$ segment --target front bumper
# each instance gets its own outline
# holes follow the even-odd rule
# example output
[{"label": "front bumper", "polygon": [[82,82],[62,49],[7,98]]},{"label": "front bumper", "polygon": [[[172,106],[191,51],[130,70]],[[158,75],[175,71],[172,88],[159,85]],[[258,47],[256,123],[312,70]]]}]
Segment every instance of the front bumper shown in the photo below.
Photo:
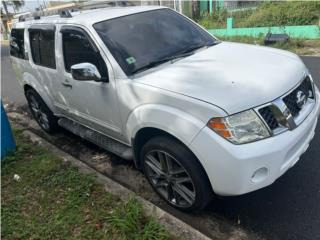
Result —
[{"label": "front bumper", "polygon": [[212,187],[216,194],[223,195],[238,195],[250,192],[267,186],[271,184],[297,162],[302,154],[306,151],[314,135],[318,116],[320,112],[320,93],[316,89],[316,103],[314,108],[307,118],[295,129],[291,131],[290,130],[275,136],[255,142],[241,145],[235,145],[222,138],[207,127],[202,129],[189,146],[202,164],[210,180]]}]

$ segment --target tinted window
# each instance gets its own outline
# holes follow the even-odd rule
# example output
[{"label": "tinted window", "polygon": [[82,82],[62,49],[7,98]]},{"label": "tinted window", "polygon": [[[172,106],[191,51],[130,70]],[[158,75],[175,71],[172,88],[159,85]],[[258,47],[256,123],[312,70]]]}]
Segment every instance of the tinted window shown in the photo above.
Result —
[{"label": "tinted window", "polygon": [[84,62],[90,63],[96,66],[100,73],[102,77],[107,77],[107,70],[106,65],[100,54],[94,48],[92,44],[89,40],[87,35],[84,32],[75,30],[69,30],[67,31],[63,31],[63,50],[65,66],[66,71],[70,73],[71,66],[75,64],[82,63],[86,63]]},{"label": "tinted window", "polygon": [[190,21],[173,11],[168,9],[161,9],[152,11],[144,12],[126,16],[108,20],[94,24],[94,28],[127,75],[133,74],[136,70],[153,62],[154,61],[176,55],[190,48],[197,46],[202,46],[213,45],[216,41],[211,35]]},{"label": "tinted window", "polygon": [[29,33],[30,37],[30,45],[31,49],[32,57],[34,63],[39,65],[40,63],[40,59],[39,42],[39,36],[40,32],[38,31],[34,31]]},{"label": "tinted window", "polygon": [[24,42],[24,29],[12,29],[11,33],[10,44],[10,55],[18,58],[25,59]]},{"label": "tinted window", "polygon": [[51,68],[55,68],[56,67],[55,60],[55,52],[54,35],[54,31],[48,30],[33,30],[29,32],[30,38],[30,42],[32,57],[35,64]]}]

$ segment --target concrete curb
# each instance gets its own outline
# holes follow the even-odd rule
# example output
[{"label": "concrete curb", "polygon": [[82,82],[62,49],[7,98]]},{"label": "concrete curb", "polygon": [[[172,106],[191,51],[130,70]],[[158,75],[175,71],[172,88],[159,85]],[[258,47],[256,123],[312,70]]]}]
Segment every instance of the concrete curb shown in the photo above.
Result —
[{"label": "concrete curb", "polygon": [[315,54],[317,55],[298,55],[301,57],[311,57],[320,58],[320,54]]},{"label": "concrete curb", "polygon": [[117,196],[121,199],[125,201],[134,196],[142,205],[146,214],[147,215],[153,217],[169,231],[175,236],[185,240],[209,240],[211,239],[189,225],[170,214],[166,212],[152,203],[134,194],[135,193],[116,182],[104,175],[98,172],[81,161],[73,157],[67,153],[59,149],[39,136],[32,132],[28,130],[24,130],[23,135],[29,138],[32,142],[37,143],[42,146],[48,149],[56,155],[61,158],[65,161],[70,162],[74,166],[78,168],[81,172],[86,173],[94,174],[97,182],[103,185],[106,191],[112,194]]}]

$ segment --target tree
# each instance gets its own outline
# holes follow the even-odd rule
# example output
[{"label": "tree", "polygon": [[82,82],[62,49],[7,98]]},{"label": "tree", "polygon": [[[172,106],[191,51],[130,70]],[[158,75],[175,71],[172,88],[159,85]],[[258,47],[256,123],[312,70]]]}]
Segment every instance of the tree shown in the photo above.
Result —
[{"label": "tree", "polygon": [[6,16],[8,16],[8,12],[7,3],[6,1],[2,1],[2,4],[5,11]]},{"label": "tree", "polygon": [[12,7],[14,11],[15,12],[19,10],[23,5],[24,7],[25,1],[23,0],[14,0],[8,1],[10,0],[6,0],[2,1],[2,4],[6,14],[8,17],[9,12],[8,11],[8,6],[12,6]]},{"label": "tree", "polygon": [[22,6],[24,6],[25,3],[24,0],[12,0],[14,1],[10,1],[12,6],[14,10],[14,12],[18,11]]}]

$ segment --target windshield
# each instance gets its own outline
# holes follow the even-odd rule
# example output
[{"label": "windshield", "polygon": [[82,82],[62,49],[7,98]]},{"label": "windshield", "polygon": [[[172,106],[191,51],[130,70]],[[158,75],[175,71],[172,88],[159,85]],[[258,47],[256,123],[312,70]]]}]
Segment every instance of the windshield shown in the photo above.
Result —
[{"label": "windshield", "polygon": [[172,10],[168,9],[160,9],[151,11],[134,14],[108,20],[94,24],[94,28],[122,68],[127,75],[131,75],[141,69],[155,66],[157,62],[162,63],[164,59],[172,60],[170,57],[175,56],[179,57],[183,53],[207,46],[215,44],[216,40],[209,34],[198,26]]}]

